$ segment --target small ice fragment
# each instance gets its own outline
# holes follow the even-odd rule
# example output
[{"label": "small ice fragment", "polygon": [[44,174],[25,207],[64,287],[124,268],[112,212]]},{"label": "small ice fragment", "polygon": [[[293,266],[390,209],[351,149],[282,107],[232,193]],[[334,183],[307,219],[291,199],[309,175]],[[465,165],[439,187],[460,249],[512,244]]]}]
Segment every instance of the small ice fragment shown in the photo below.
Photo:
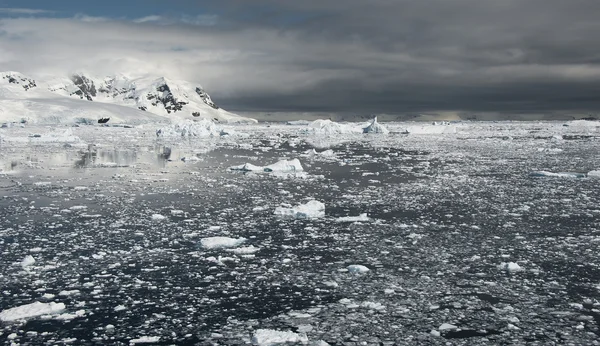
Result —
[{"label": "small ice fragment", "polygon": [[499,266],[498,264],[498,269],[507,271],[508,272],[516,272],[523,271],[523,269],[521,266],[514,262],[502,262]]},{"label": "small ice fragment", "polygon": [[32,255],[27,255],[20,263],[20,265],[24,268],[32,265],[36,262]]},{"label": "small ice fragment", "polygon": [[367,215],[366,213],[363,213],[358,216],[352,216],[340,217],[335,220],[335,221],[340,223],[345,222],[365,222],[370,221],[370,219]]},{"label": "small ice fragment", "polygon": [[458,328],[457,326],[447,323],[443,323],[443,324],[439,326],[438,330],[441,331],[450,330],[454,330]]},{"label": "small ice fragment", "polygon": [[141,344],[154,343],[158,343],[160,340],[160,336],[143,336],[135,339],[131,339],[129,342],[130,345],[134,345],[139,343]]},{"label": "small ice fragment", "polygon": [[217,236],[215,237],[209,237],[201,239],[201,245],[206,249],[229,248],[236,247],[244,243],[247,239],[242,237],[238,238],[225,237],[221,236]]},{"label": "small ice fragment", "polygon": [[248,172],[301,172],[304,170],[299,160],[297,159],[292,160],[282,160],[270,165],[264,166],[258,166],[248,163],[241,165],[237,166],[233,166],[228,169],[233,170]]},{"label": "small ice fragment", "polygon": [[153,214],[151,217],[152,220],[157,221],[161,221],[166,219],[166,217],[160,214]]},{"label": "small ice fragment", "polygon": [[353,264],[355,265],[349,265],[347,268],[347,270],[351,273],[365,273],[371,270],[367,267],[363,265],[359,265]]}]

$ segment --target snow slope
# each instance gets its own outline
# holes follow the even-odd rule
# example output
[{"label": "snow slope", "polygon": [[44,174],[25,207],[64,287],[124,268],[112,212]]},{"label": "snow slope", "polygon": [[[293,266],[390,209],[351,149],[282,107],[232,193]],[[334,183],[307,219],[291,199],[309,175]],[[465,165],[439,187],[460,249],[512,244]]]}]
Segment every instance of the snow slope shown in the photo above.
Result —
[{"label": "snow slope", "polygon": [[185,81],[175,81],[160,77],[148,77],[133,79],[120,75],[102,78],[90,77],[80,73],[72,75],[70,78],[53,76],[37,81],[20,73],[10,71],[0,73],[0,122],[54,123],[95,122],[101,118],[110,118],[111,123],[137,123],[189,119],[210,119],[228,123],[241,122],[255,122],[255,120],[242,117],[219,108],[201,87]]}]

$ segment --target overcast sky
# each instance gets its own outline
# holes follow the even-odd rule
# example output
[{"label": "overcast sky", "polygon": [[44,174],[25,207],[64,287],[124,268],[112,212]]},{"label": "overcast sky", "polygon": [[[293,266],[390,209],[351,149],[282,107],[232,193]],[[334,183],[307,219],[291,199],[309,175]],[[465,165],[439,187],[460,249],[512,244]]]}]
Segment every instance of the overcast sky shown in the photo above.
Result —
[{"label": "overcast sky", "polygon": [[86,70],[96,74],[126,73],[132,76],[149,73],[201,83],[218,103],[233,111],[310,111],[359,114],[382,113],[396,114],[445,112],[568,113],[597,113],[600,108],[600,1],[596,0],[313,0],[291,1],[266,0],[164,1],[144,0],[96,1],[0,0],[0,70],[15,70],[35,76]]}]

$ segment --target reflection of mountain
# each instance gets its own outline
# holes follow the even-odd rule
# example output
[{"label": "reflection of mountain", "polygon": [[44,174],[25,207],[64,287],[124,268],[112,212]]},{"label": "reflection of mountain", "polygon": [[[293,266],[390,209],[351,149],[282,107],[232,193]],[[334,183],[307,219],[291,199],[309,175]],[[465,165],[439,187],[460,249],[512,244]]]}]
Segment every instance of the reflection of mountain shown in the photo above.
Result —
[{"label": "reflection of mountain", "polygon": [[[47,122],[51,122],[47,113],[56,113],[55,122],[63,122],[59,114],[79,113],[78,117],[96,122],[100,118],[116,117],[119,121],[127,121],[127,117],[134,118],[162,119],[172,117],[193,119],[204,118],[227,122],[254,122],[254,120],[242,117],[224,110],[216,105],[208,94],[202,87],[186,81],[177,81],[155,76],[131,79],[121,75],[99,78],[93,77],[80,73],[65,77],[51,77],[38,81],[16,72],[0,72],[0,121],[14,121],[10,117],[23,117],[21,110],[26,109],[24,117],[34,121],[44,118]],[[130,115],[124,116],[115,106],[128,107]],[[36,103],[49,104],[54,107],[42,107],[36,112]],[[98,111],[94,112],[92,105],[97,105]],[[64,108],[70,108],[71,112],[64,112]],[[59,105],[63,110],[54,110]]]},{"label": "reflection of mountain", "polygon": [[132,150],[101,150],[97,149],[92,145],[88,146],[88,150],[80,152],[80,158],[75,163],[75,168],[100,167],[126,167],[136,163],[137,159],[137,153]]}]

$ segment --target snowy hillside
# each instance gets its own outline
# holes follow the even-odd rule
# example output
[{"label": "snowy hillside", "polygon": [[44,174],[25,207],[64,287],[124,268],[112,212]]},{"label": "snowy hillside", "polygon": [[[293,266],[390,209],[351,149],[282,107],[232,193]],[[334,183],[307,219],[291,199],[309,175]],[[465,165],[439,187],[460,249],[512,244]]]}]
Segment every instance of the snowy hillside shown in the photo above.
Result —
[{"label": "snowy hillside", "polygon": [[101,118],[111,118],[111,122],[135,123],[200,118],[217,120],[223,122],[255,122],[255,120],[242,117],[224,110],[216,105],[201,87],[185,81],[175,81],[160,77],[150,77],[130,79],[122,75],[101,78],[88,76],[82,73],[73,74],[69,77],[53,76],[39,81],[17,72],[0,72],[0,121],[5,122],[59,123],[82,122],[95,122]]}]

